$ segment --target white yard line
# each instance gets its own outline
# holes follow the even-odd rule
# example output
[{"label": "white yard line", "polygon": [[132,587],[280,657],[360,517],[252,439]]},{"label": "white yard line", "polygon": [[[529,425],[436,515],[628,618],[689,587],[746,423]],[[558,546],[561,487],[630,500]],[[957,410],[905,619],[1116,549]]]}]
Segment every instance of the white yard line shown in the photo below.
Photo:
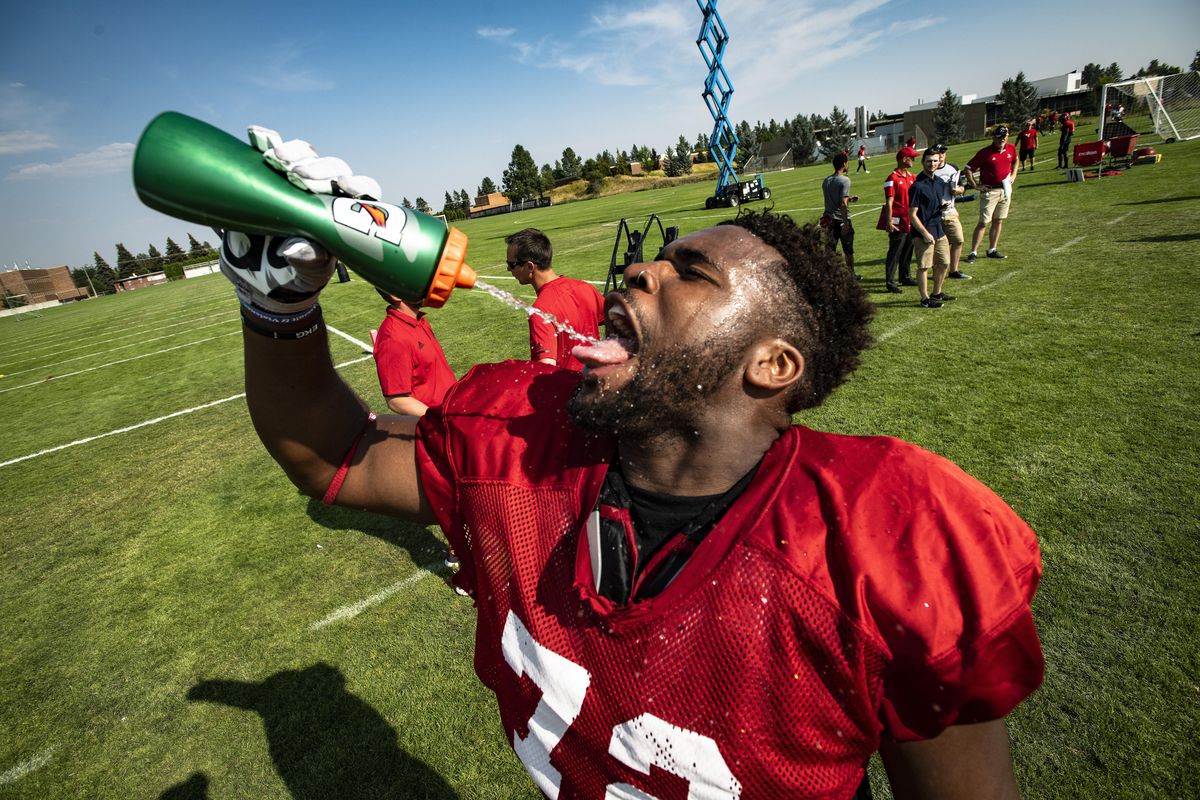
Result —
[{"label": "white yard line", "polygon": [[0,774],[0,786],[9,784],[40,768],[49,762],[58,748],[55,746],[51,746],[23,762],[17,764]]},{"label": "white yard line", "polygon": [[1083,241],[1088,237],[1084,236],[1079,236],[1055,248],[1053,248],[1048,252],[1051,254],[1056,254],[1062,252],[1076,244],[1077,244]]},{"label": "white yard line", "polygon": [[993,280],[976,288],[964,290],[959,293],[965,296],[976,296],[997,286],[1007,282],[1012,279],[1021,274],[1022,270],[1018,269],[999,276]]},{"label": "white yard line", "polygon": [[373,347],[362,341],[326,323],[326,326],[329,331],[345,339],[360,348],[367,353],[373,353]]},{"label": "white yard line", "polygon": [[[68,358],[60,361],[16,371],[5,373],[6,377],[47,369],[74,361],[87,359],[124,349],[138,346],[148,343],[182,335],[179,333],[174,333],[146,339],[96,352]],[[216,322],[190,327],[189,330],[198,330],[209,327],[226,324],[236,319],[226,314],[219,315],[225,318]]]},{"label": "white yard line", "polygon": [[[0,468],[15,464],[38,457],[95,441],[101,439],[132,431],[226,403],[245,397],[245,393],[240,393],[235,395],[176,412],[129,426],[93,436],[85,438],[6,461],[0,463]],[[370,359],[372,356],[363,356],[339,364],[334,368],[339,369]]]},{"label": "white yard line", "polygon": [[141,355],[106,363],[101,365],[59,375],[53,375],[41,380],[8,388],[0,389],[0,393],[41,385],[45,383],[90,372],[97,370],[162,354],[231,336],[240,334],[240,329],[231,332],[215,336]]},{"label": "white yard line", "polygon": [[900,324],[888,330],[876,337],[878,342],[883,342],[899,334],[923,323],[930,317],[921,315],[920,317],[915,317]]},{"label": "white yard line", "polygon": [[1117,224],[1131,216],[1134,212],[1130,211],[1104,224],[1111,226]]},{"label": "white yard line", "polygon": [[309,625],[308,630],[314,632],[336,622],[351,619],[371,607],[379,604],[401,591],[415,585],[442,566],[442,562],[433,562],[419,568],[417,572],[393,584],[358,602],[339,608],[324,618]]}]

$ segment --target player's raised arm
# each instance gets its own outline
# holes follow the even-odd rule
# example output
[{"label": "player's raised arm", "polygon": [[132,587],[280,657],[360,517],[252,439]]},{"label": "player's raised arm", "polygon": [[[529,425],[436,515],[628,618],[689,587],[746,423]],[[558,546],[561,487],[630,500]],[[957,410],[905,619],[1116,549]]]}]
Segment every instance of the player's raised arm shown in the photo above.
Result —
[{"label": "player's raised arm", "polygon": [[[333,366],[318,296],[331,276],[337,261],[319,245],[301,238],[271,237],[227,231],[223,234],[220,255],[221,272],[233,283],[242,308],[247,401],[253,424],[264,445],[299,489],[312,496],[416,520],[430,519],[418,484],[414,446],[415,418],[372,418],[365,403],[342,380]],[[349,168],[338,159],[317,159],[309,147],[304,172],[310,174],[331,168],[337,188],[356,196],[379,195],[378,183],[349,173]],[[275,132],[252,128],[272,137],[267,154],[286,154],[296,142],[280,143]],[[289,176],[297,159],[282,157]],[[329,192],[330,180],[324,176],[325,187],[309,187]]]}]

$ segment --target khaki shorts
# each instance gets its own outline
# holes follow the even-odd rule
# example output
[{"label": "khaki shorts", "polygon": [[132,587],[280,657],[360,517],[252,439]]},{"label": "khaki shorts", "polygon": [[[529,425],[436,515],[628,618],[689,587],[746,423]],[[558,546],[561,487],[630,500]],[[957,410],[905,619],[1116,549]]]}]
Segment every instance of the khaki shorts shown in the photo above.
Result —
[{"label": "khaki shorts", "polygon": [[913,239],[914,247],[914,254],[916,258],[918,270],[927,270],[932,266],[948,267],[950,262],[950,247],[947,235],[937,239],[931,244],[927,244],[923,238],[914,235]]},{"label": "khaki shorts", "polygon": [[964,236],[958,212],[956,210],[952,210],[943,215],[942,221],[946,236],[951,247],[964,244]]},{"label": "khaki shorts", "polygon": [[988,225],[993,218],[1003,220],[1007,218],[1010,202],[1003,189],[981,190],[979,197],[980,210],[979,225]]}]

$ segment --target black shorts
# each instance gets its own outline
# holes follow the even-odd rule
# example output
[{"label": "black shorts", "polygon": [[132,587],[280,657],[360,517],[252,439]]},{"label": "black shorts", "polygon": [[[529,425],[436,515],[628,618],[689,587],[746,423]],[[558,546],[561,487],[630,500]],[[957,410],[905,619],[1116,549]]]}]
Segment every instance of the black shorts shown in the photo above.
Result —
[{"label": "black shorts", "polygon": [[852,257],[854,253],[854,232],[852,221],[848,219],[844,221],[831,220],[827,232],[830,249],[836,249],[836,245],[840,242],[845,255]]},{"label": "black shorts", "polygon": [[1036,147],[1031,149],[1021,149],[1019,152],[1019,160],[1022,161],[1033,158],[1036,151]]}]

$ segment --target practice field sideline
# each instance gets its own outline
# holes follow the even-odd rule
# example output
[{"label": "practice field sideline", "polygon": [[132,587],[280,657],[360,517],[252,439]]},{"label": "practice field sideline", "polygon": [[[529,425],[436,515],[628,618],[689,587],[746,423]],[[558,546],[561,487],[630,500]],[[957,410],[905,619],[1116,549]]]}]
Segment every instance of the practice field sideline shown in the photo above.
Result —
[{"label": "practice field sideline", "polygon": [[[3,488],[0,614],[0,797],[538,797],[508,746],[492,701],[472,676],[473,609],[445,585],[441,531],[320,505],[298,494],[258,444],[245,413],[237,308],[224,278],[213,275],[0,321],[0,484]],[[917,308],[915,289],[887,296],[881,279],[886,236],[872,229],[886,169],[878,156],[869,175],[853,175],[858,272],[877,306],[876,343],[856,377],[801,423],[847,433],[898,435],[947,456],[993,487],[1039,531],[1046,574],[1034,608],[1047,657],[1047,684],[1009,722],[1019,780],[1028,797],[1176,797],[1200,766],[1198,696],[1200,476],[1194,263],[1200,225],[1200,143],[1163,146],[1163,162],[1103,181],[1069,184],[1045,163],[1019,180],[1001,248],[1011,257],[966,268],[976,279],[947,283],[957,300],[936,313]],[[602,284],[620,217],[638,227],[652,211],[687,234],[730,215],[702,209],[710,184],[693,184],[469,221],[470,263],[482,274],[503,275],[504,236],[521,226],[540,226],[555,242],[559,272]],[[461,290],[429,317],[457,374],[480,362],[527,357],[524,317],[481,294]],[[330,286],[321,300],[332,327],[331,350],[344,378],[378,410],[385,408],[363,345],[384,315],[375,291],[359,279]],[[815,222],[826,166],[766,175],[776,208]],[[953,147],[949,160],[962,164],[983,142]],[[964,228],[973,228],[975,207],[965,205]],[[874,769],[876,796],[890,796]]]}]

